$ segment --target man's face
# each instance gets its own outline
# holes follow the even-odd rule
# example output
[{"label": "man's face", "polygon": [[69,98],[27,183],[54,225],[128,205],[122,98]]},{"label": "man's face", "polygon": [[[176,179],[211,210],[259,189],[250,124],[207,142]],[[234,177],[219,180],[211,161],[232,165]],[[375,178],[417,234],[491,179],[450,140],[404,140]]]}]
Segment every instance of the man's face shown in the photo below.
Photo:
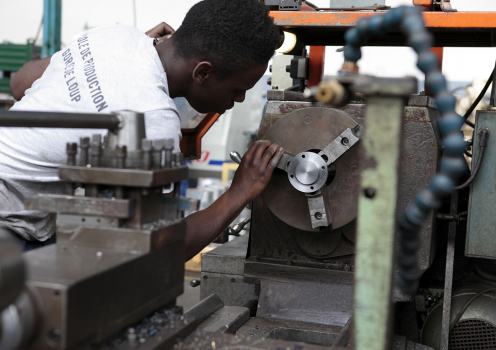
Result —
[{"label": "man's face", "polygon": [[246,91],[252,88],[260,79],[266,71],[268,62],[243,71],[235,73],[226,78],[221,78],[215,73],[201,85],[196,87],[188,97],[188,101],[194,109],[201,113],[217,113],[222,114],[227,110],[232,108],[235,102],[240,103],[244,101]]}]

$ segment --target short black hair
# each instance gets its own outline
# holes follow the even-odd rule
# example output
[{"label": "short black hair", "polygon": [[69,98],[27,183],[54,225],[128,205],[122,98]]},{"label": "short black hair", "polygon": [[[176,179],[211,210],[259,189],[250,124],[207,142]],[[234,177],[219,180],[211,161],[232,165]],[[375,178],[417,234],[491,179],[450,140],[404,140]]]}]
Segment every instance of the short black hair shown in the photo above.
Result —
[{"label": "short black hair", "polygon": [[211,62],[214,68],[222,78],[226,78],[235,72],[268,62],[273,55],[281,38],[279,30],[269,16],[267,6],[257,0],[203,0],[193,6],[188,12],[182,24],[172,36],[176,44],[177,54],[187,59],[194,58]]}]

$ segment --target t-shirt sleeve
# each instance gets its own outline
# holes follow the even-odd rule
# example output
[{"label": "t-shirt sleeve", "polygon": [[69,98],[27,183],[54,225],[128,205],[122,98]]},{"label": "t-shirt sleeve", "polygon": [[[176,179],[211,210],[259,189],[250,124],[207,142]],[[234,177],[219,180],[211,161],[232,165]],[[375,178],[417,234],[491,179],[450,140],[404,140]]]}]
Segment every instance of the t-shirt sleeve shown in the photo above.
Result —
[{"label": "t-shirt sleeve", "polygon": [[174,153],[180,152],[179,140],[181,139],[181,127],[180,118],[177,112],[173,110],[163,109],[155,110],[145,112],[145,124],[146,134],[148,139],[174,139]]}]

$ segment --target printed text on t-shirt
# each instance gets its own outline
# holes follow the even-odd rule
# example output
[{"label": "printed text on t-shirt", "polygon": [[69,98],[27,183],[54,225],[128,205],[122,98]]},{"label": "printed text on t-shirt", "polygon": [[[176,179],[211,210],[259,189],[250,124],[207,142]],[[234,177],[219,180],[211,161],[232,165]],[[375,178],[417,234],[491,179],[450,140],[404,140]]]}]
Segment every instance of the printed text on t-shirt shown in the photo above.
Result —
[{"label": "printed text on t-shirt", "polygon": [[108,107],[103,94],[96,72],[95,63],[90,48],[88,38],[87,36],[81,36],[77,41],[79,50],[84,63],[84,71],[90,92],[91,97],[96,108],[99,112]]},{"label": "printed text on t-shirt", "polygon": [[71,98],[71,101],[75,102],[79,102],[81,100],[81,96],[79,87],[74,75],[74,71],[75,63],[71,53],[70,49],[68,49],[62,53],[65,66],[64,73],[64,78],[69,91],[69,94]]}]

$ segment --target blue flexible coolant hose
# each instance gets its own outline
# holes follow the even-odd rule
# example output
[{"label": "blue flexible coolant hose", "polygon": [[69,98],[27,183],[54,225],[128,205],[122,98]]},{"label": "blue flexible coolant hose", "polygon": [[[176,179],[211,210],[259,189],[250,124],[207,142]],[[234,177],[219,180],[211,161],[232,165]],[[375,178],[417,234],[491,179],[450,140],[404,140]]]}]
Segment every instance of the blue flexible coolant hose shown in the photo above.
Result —
[{"label": "blue flexible coolant hose", "polygon": [[461,117],[454,112],[456,100],[448,91],[446,80],[440,70],[436,55],[430,51],[434,40],[432,35],[426,30],[421,12],[418,8],[402,6],[389,11],[384,15],[379,15],[369,18],[361,19],[355,27],[347,31],[345,35],[346,46],[344,52],[345,60],[355,64],[361,57],[361,47],[366,41],[369,36],[379,36],[392,29],[400,28],[407,38],[407,44],[413,48],[418,54],[418,67],[426,76],[425,81],[427,90],[435,95],[435,102],[442,116],[438,123],[443,139],[444,156],[441,162],[441,171],[435,175],[429,186],[417,195],[415,201],[408,206],[399,219],[400,239],[400,250],[398,254],[399,275],[397,281],[397,285],[403,292],[411,294],[416,292],[421,274],[417,262],[416,255],[420,245],[419,230],[431,211],[440,207],[444,198],[452,193],[460,175],[464,172],[465,166],[462,155],[467,145],[460,131],[463,121]]}]

